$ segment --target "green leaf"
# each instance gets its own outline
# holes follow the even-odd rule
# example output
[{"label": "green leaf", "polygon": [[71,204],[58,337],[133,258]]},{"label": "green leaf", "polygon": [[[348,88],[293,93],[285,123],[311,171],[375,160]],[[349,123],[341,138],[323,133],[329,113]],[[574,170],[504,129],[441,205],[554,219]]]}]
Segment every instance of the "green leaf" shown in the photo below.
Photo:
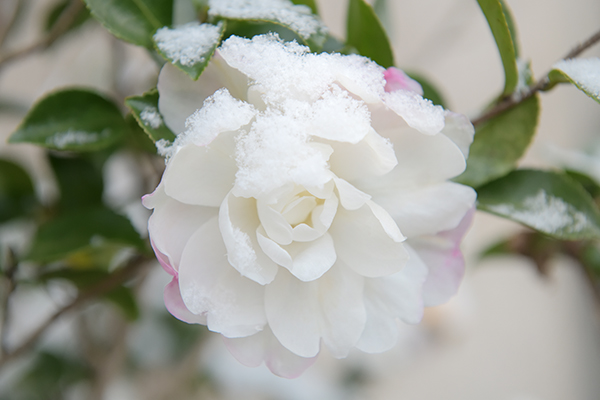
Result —
[{"label": "green leaf", "polygon": [[313,14],[318,15],[318,8],[315,0],[291,0],[294,4],[299,5],[303,5],[308,6]]},{"label": "green leaf", "polygon": [[563,82],[570,82],[590,97],[600,103],[600,70],[600,58],[591,58],[587,59],[576,59],[562,60],[554,65],[549,77],[551,85]]},{"label": "green leaf", "polygon": [[103,181],[101,168],[87,159],[79,157],[61,157],[57,155],[50,155],[49,160],[57,180],[60,192],[59,211],[68,211],[100,205],[102,204]]},{"label": "green leaf", "polygon": [[[209,9],[209,15],[214,23],[220,20],[227,20],[228,28],[224,36],[227,37],[234,34],[246,37],[251,37],[254,35],[249,32],[238,34],[238,29],[246,27],[248,22],[254,24],[258,34],[266,33],[263,28],[267,24],[278,25],[294,33],[295,37],[293,38],[306,45],[314,52],[320,51],[327,39],[327,28],[318,16],[309,12],[311,10],[304,7],[297,6],[290,2],[290,7],[276,8],[257,8],[251,11],[242,13],[226,8],[222,9],[216,8]],[[277,28],[269,31],[278,32]],[[234,23],[236,22],[243,22],[239,25]],[[287,40],[286,36],[281,39]]]},{"label": "green leaf", "polygon": [[517,31],[516,26],[512,13],[504,0],[499,0],[502,7],[502,10],[506,19],[507,25],[509,30],[513,45],[515,54],[515,58],[519,58],[519,44]]},{"label": "green leaf", "polygon": [[25,170],[16,164],[5,160],[0,160],[0,223],[4,222],[13,218],[30,214],[38,204],[35,194],[33,183]]},{"label": "green leaf", "polygon": [[[111,273],[100,270],[88,270],[62,269],[42,274],[39,278],[40,281],[45,282],[56,279],[64,279],[73,283],[78,289],[83,290],[109,278]],[[118,306],[129,320],[136,320],[140,313],[138,305],[133,292],[129,287],[121,285],[103,295],[104,297]]]},{"label": "green leaf", "polygon": [[590,196],[580,185],[563,174],[552,172],[533,170],[517,170],[478,189],[478,209],[515,221],[558,239],[569,240],[600,238],[600,212]]},{"label": "green leaf", "polygon": [[56,150],[81,151],[96,151],[110,146],[123,139],[128,132],[128,127],[118,107],[111,101],[93,91],[78,89],[66,89],[49,94],[33,106],[17,130],[9,139],[9,143],[29,143]]},{"label": "green leaf", "polygon": [[[163,32],[162,30],[154,37],[157,50],[165,59],[169,61],[178,68],[190,76],[193,80],[197,80],[208,64],[216,49],[219,45],[222,39],[226,29],[226,25],[225,21],[222,21],[216,26],[207,23],[203,24],[193,29],[199,29],[212,30],[217,29],[219,33],[210,47],[202,54],[197,55],[198,61],[192,63],[186,62],[182,64],[180,54],[169,54],[165,42],[161,41],[156,41],[157,37]],[[165,30],[169,28],[161,28]],[[207,34],[211,34],[208,31]]]},{"label": "green leaf", "polygon": [[[499,0],[478,0],[478,3],[484,14],[490,27],[498,48],[504,69],[505,75],[505,85],[503,95],[509,95],[514,91],[518,83],[518,69],[516,61],[517,53],[513,36],[515,33],[512,17],[507,16],[508,9],[504,3]],[[512,26],[512,30],[510,29],[508,20]]]},{"label": "green leaf", "polygon": [[466,171],[454,181],[476,187],[506,174],[515,168],[518,161],[526,151],[536,131],[539,111],[539,101],[537,96],[533,96],[509,110],[483,123],[477,127],[473,142],[470,148]]},{"label": "green leaf", "polygon": [[393,66],[394,62],[393,52],[387,35],[373,8],[364,0],[350,0],[349,4],[347,22],[347,44],[356,48],[360,54],[369,58],[385,68]]},{"label": "green leaf", "polygon": [[593,179],[587,175],[586,175],[581,172],[566,169],[564,172],[570,178],[576,181],[594,198],[600,198],[600,185]]},{"label": "green leaf", "polygon": [[[70,0],[63,0],[57,4],[51,9],[46,18],[45,27],[45,31],[48,32],[52,29],[62,13],[65,11],[71,2]],[[73,22],[69,27],[66,32],[68,32],[81,26],[81,25],[89,20],[91,16],[89,12],[85,7],[81,9]]]},{"label": "green leaf", "polygon": [[149,48],[153,47],[152,37],[156,30],[162,27],[171,25],[173,14],[173,0],[85,0],[85,1],[93,16],[116,37],[131,43]]},{"label": "green leaf", "polygon": [[423,97],[432,101],[434,105],[439,105],[447,109],[446,103],[443,97],[434,85],[428,79],[421,75],[417,73],[407,72],[408,76],[418,82],[421,86],[423,90]]},{"label": "green leaf", "polygon": [[101,207],[93,207],[62,214],[40,226],[26,259],[38,262],[51,262],[66,258],[82,250],[98,248],[108,244],[117,244],[127,247],[134,247],[141,251],[145,251],[145,244],[133,227],[128,219],[108,209]]},{"label": "green leaf", "polygon": [[164,123],[164,121],[158,110],[158,103],[159,95],[157,89],[153,89],[140,96],[133,96],[125,99],[126,106],[131,110],[133,115],[142,129],[146,132],[152,141],[155,142],[162,139],[172,141],[175,139],[175,135]]}]

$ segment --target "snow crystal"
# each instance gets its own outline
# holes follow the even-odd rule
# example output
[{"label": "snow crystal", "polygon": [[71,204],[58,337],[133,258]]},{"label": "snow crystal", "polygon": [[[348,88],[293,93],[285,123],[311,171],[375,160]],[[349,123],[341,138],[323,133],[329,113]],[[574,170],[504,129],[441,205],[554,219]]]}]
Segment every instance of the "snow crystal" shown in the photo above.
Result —
[{"label": "snow crystal", "polygon": [[435,105],[430,101],[411,91],[403,90],[395,90],[397,91],[385,93],[385,104],[404,119],[409,126],[425,134],[434,135],[440,132],[445,127],[445,114],[444,109],[440,106]]},{"label": "snow crystal", "polygon": [[207,24],[209,23],[200,24],[197,22],[193,22],[171,29],[165,27],[158,29],[154,36],[156,44],[160,51],[173,61],[189,67],[197,63],[201,63],[205,61],[205,56],[219,40],[221,35],[221,24],[217,25]]},{"label": "snow crystal", "polygon": [[584,91],[597,99],[600,99],[600,58],[590,58],[588,59],[576,59],[562,60],[554,64],[553,68],[563,72],[570,78]]},{"label": "snow crystal", "polygon": [[58,149],[64,149],[72,145],[82,145],[92,143],[107,137],[110,135],[110,129],[104,129],[99,133],[74,130],[69,130],[65,132],[59,132],[46,138],[45,143],[48,145]]},{"label": "snow crystal", "polygon": [[490,211],[498,213],[502,215],[508,215],[517,220],[536,229],[546,232],[553,232],[564,231],[567,233],[574,233],[583,230],[588,224],[586,215],[582,213],[569,204],[564,202],[560,199],[552,196],[548,196],[546,192],[540,189],[536,196],[527,198],[523,203],[521,207],[517,208],[511,204],[502,204],[492,205],[487,207]]},{"label": "snow crystal", "polygon": [[219,16],[231,19],[258,19],[278,22],[288,27],[299,34],[302,38],[307,39],[312,35],[318,33],[325,34],[327,30],[319,18],[312,14],[309,7],[302,5],[295,5],[288,0],[209,0],[209,16]]},{"label": "snow crystal", "polygon": [[154,129],[159,128],[163,122],[162,118],[158,111],[156,107],[150,106],[146,106],[139,115],[144,125],[149,126]]}]

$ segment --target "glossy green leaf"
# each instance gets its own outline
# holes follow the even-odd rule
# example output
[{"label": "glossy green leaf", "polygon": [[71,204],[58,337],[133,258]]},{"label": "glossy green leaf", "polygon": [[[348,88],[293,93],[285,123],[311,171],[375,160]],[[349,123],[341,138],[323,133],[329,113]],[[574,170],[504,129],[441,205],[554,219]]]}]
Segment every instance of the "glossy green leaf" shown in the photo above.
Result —
[{"label": "glossy green leaf", "polygon": [[[100,270],[87,270],[63,269],[45,273],[38,278],[43,282],[58,279],[62,279],[70,281],[78,288],[83,290],[109,278],[110,278],[110,273]],[[132,290],[126,286],[121,285],[103,295],[103,297],[112,302],[120,308],[129,320],[136,320],[139,316],[139,308]]]},{"label": "glossy green leaf", "polygon": [[79,157],[63,157],[56,155],[50,155],[49,160],[59,186],[60,198],[58,207],[58,211],[68,211],[95,206],[102,204],[103,182],[101,166],[95,165],[91,160]]},{"label": "glossy green leaf", "polygon": [[200,29],[204,28],[217,29],[220,31],[219,35],[212,44],[203,54],[199,55],[198,61],[193,63],[184,62],[182,65],[181,60],[172,56],[170,58],[168,53],[163,51],[164,45],[162,42],[156,42],[156,35],[154,39],[158,53],[162,55],[167,60],[191,77],[193,80],[197,80],[208,64],[220,42],[226,30],[226,25],[225,21],[221,21],[216,27],[211,24],[204,24],[200,25]]},{"label": "glossy green leaf", "polygon": [[114,35],[120,39],[127,41],[134,44],[151,48],[153,47],[152,37],[156,30],[164,26],[169,26],[172,24],[173,0],[85,0],[85,1],[93,16]]},{"label": "glossy green leaf", "polygon": [[517,31],[515,22],[510,9],[507,4],[505,0],[499,0],[502,7],[502,10],[504,14],[513,44],[515,54],[515,58],[518,58],[520,53],[519,48],[519,44]]},{"label": "glossy green leaf", "polygon": [[16,164],[5,160],[0,160],[0,223],[4,222],[8,220],[30,214],[34,210],[38,203],[36,198],[32,181],[26,171]]},{"label": "glossy green leaf", "polygon": [[439,105],[447,109],[444,98],[435,86],[428,79],[421,75],[417,73],[407,72],[407,75],[411,78],[417,81],[421,86],[423,90],[423,97],[432,101],[435,105]]},{"label": "glossy green leaf", "polygon": [[[209,9],[209,14],[211,22],[216,23],[221,20],[226,20],[228,27],[224,37],[234,34],[238,35],[238,29],[248,26],[256,28],[256,34],[265,33],[263,26],[269,24],[278,25],[294,33],[298,42],[307,45],[314,52],[320,51],[327,39],[327,29],[321,20],[317,15],[310,13],[310,9],[292,4],[285,8],[285,12],[278,8],[257,8],[251,12],[247,12],[239,13],[234,10],[225,8],[226,9],[213,8]],[[246,37],[253,37],[247,32],[240,35]],[[279,32],[275,29],[270,30],[274,32]],[[240,21],[242,24],[235,24]],[[282,37],[285,41],[288,38]]]},{"label": "glossy green leaf", "polygon": [[78,89],[59,90],[48,95],[35,104],[16,131],[10,136],[9,143],[29,143],[56,150],[81,151],[94,151],[109,147],[124,138],[128,132],[128,127],[119,109],[112,101],[93,91]]},{"label": "glossy green leaf", "polygon": [[515,168],[519,159],[524,155],[535,133],[537,125],[539,112],[539,100],[537,96],[533,96],[511,109],[483,123],[477,127],[473,143],[470,148],[466,171],[454,181],[476,187],[506,174]]},{"label": "glossy green leaf", "polygon": [[82,209],[62,214],[40,226],[26,259],[38,262],[50,262],[60,260],[87,249],[101,247],[107,244],[117,244],[134,247],[141,251],[145,251],[145,244],[133,227],[128,219],[108,209],[100,207]]},{"label": "glossy green leaf", "polygon": [[478,188],[478,209],[515,221],[558,239],[571,240],[600,238],[600,212],[590,196],[577,182],[560,173],[534,170],[518,170]]},{"label": "glossy green leaf", "polygon": [[[518,83],[518,69],[516,61],[517,54],[512,35],[515,32],[512,17],[508,17],[504,10],[508,10],[505,4],[498,0],[478,0],[478,3],[486,18],[491,30],[498,48],[504,69],[505,77],[505,85],[503,95],[509,95],[514,91]],[[513,27],[511,32],[508,20]]]},{"label": "glossy green leaf", "polygon": [[550,80],[550,84],[565,82],[570,82],[587,95],[598,102],[600,102],[600,58],[590,58],[588,59],[576,59],[562,60],[555,64],[549,76]]},{"label": "glossy green leaf", "polygon": [[172,141],[175,139],[175,135],[164,123],[164,121],[158,109],[158,103],[159,95],[157,89],[153,89],[140,96],[133,96],[125,99],[125,105],[131,110],[133,115],[142,129],[146,132],[152,141],[155,142],[162,139]]},{"label": "glossy green leaf", "polygon": [[364,0],[350,0],[348,9],[347,28],[347,44],[356,48],[360,54],[371,59],[380,65],[386,68],[393,66],[394,62],[393,52],[387,35],[380,21],[371,5]]},{"label": "glossy green leaf", "polygon": [[318,8],[315,0],[291,0],[294,4],[299,5],[303,5],[308,6],[313,14],[318,15]]}]

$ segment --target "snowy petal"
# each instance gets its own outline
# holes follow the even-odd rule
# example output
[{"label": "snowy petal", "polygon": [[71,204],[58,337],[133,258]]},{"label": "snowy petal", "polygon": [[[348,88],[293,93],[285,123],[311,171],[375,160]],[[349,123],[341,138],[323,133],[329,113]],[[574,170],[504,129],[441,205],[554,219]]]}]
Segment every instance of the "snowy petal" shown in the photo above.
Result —
[{"label": "snowy petal", "polygon": [[402,243],[396,242],[388,235],[378,219],[367,205],[357,210],[351,211],[340,208],[330,229],[335,245],[338,258],[359,274],[368,277],[374,277],[390,275],[401,270],[409,259]]},{"label": "snowy petal", "polygon": [[[201,147],[193,144],[188,144],[178,151],[177,157],[172,157],[164,173],[165,190],[168,195],[181,202],[194,205],[218,207],[233,186],[236,170],[235,162],[231,157],[208,146]],[[216,140],[225,140],[229,139],[224,137]]]},{"label": "snowy petal", "polygon": [[407,124],[411,127],[426,135],[434,135],[440,132],[444,126],[444,108],[435,105],[429,100],[425,99],[417,93],[407,90],[397,90],[392,92],[386,92],[383,97],[385,105],[397,114],[402,117]]},{"label": "snowy petal", "polygon": [[216,216],[200,228],[190,239],[184,250],[179,271],[179,281],[182,299],[186,307],[193,313],[199,315],[206,315],[207,325],[210,330],[220,333],[228,337],[243,337],[251,335],[263,329],[266,322],[264,306],[264,289],[261,285],[241,276],[234,268],[229,265],[225,256],[227,251],[219,234],[218,220]]},{"label": "snowy petal", "polygon": [[261,250],[254,232],[259,225],[258,216],[256,212],[256,200],[239,198],[230,193],[222,203],[219,214],[219,226],[221,235],[227,249],[227,258],[230,264],[243,275],[262,285],[270,283],[274,278],[278,270],[277,265],[264,254]]},{"label": "snowy petal", "polygon": [[207,323],[205,315],[197,315],[192,313],[185,305],[181,296],[178,279],[175,276],[170,283],[165,287],[164,294],[164,300],[166,308],[173,316],[182,321],[189,323],[205,324]]},{"label": "snowy petal", "polygon": [[423,96],[423,90],[420,84],[416,81],[411,78],[401,70],[397,68],[393,67],[388,67],[384,73],[384,77],[386,81],[385,90],[386,92],[390,92],[398,90],[406,90],[411,91]]}]

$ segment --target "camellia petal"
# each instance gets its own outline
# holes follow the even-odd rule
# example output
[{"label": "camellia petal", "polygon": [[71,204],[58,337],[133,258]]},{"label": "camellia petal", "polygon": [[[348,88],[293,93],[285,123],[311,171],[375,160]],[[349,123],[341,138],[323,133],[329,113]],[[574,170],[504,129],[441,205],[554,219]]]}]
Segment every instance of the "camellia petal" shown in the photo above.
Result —
[{"label": "camellia petal", "polygon": [[178,279],[175,276],[172,281],[165,287],[164,296],[165,305],[168,311],[174,316],[180,320],[189,323],[207,324],[206,315],[197,315],[192,313],[185,305],[181,296]]}]

